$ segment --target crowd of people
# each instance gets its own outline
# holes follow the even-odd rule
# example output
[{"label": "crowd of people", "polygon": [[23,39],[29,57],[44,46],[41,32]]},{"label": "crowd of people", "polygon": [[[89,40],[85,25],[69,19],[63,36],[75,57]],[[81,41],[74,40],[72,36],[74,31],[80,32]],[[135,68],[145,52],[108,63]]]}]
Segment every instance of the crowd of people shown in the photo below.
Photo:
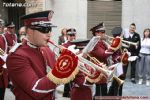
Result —
[{"label": "crowd of people", "polygon": [[[95,26],[90,29],[92,35],[93,35],[92,39],[77,39],[76,35],[79,35],[76,29],[71,27],[69,28],[63,28],[61,31],[61,36],[58,37],[58,45],[54,44],[51,40],[51,33],[54,26],[51,22],[51,19],[54,12],[50,10],[25,15],[21,17],[21,21],[23,21],[24,26],[19,29],[19,36],[18,38],[15,30],[15,26],[13,22],[9,22],[5,24],[3,20],[0,20],[0,100],[4,100],[5,91],[11,82],[12,84],[12,91],[15,96],[16,100],[55,100],[55,91],[56,87],[60,84],[64,84],[64,90],[63,97],[69,97],[73,100],[95,100],[99,99],[101,100],[101,96],[122,96],[123,83],[124,83],[129,65],[131,66],[131,72],[130,76],[132,84],[143,84],[143,80],[146,79],[146,86],[150,86],[150,70],[149,66],[150,62],[150,29],[146,28],[143,32],[143,38],[141,38],[139,33],[136,32],[136,27],[135,23],[131,23],[128,31],[124,32],[121,26],[114,27],[111,32],[111,37],[106,32],[106,28],[103,22],[102,22]],[[52,45],[60,49],[59,54],[60,55],[56,55],[55,52],[50,49],[51,44]],[[111,84],[108,88],[108,83],[111,79]],[[136,79],[136,72],[138,77],[138,82]],[[96,43],[91,46],[90,43]],[[95,89],[93,89],[93,85],[95,85]],[[117,72],[119,68],[119,72]]]}]

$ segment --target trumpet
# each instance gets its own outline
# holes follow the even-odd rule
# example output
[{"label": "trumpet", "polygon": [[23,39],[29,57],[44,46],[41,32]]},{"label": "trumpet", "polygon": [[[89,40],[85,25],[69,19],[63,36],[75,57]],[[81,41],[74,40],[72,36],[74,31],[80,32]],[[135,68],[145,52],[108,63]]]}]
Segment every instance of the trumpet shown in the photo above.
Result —
[{"label": "trumpet", "polygon": [[[81,71],[87,75],[92,77],[95,76],[91,73],[90,72],[89,70],[85,68],[85,63],[87,65],[95,71],[97,70],[101,72],[107,76],[108,76],[108,77],[112,75],[112,71],[102,68],[90,61],[86,59],[81,55],[83,54],[77,54],[79,55],[75,54],[78,58],[78,61],[79,65],[78,63],[79,67],[78,65],[80,71]],[[55,44],[51,41],[49,40],[48,42],[54,46],[60,49],[60,50],[64,49]],[[55,54],[57,55],[59,54],[56,54],[56,51]],[[66,47],[65,49],[67,49]]]},{"label": "trumpet", "polygon": [[117,77],[113,77],[113,80],[116,80],[119,86],[121,86],[124,82],[124,81]]},{"label": "trumpet", "polygon": [[126,44],[131,45],[138,46],[139,42],[132,42],[124,40],[121,41],[124,43],[128,43]]},{"label": "trumpet", "polygon": [[[125,82],[116,76],[117,75],[112,74],[108,79],[108,81],[112,80],[116,80],[117,81],[119,86],[123,84]],[[91,58],[89,59],[91,59],[97,64],[102,66],[102,68],[107,69],[106,65],[104,65],[104,64],[99,62],[95,57],[92,57],[88,54],[87,56]],[[114,68],[113,73],[115,69],[116,68]]]},{"label": "trumpet", "polygon": [[[140,42],[134,42],[123,40],[123,38],[121,38],[122,44],[122,46],[126,47],[130,47],[128,46],[133,45],[137,47],[139,43]],[[111,43],[110,38],[111,40],[115,38],[113,37],[108,35],[104,35],[108,38],[109,38],[109,43],[110,41]]]}]

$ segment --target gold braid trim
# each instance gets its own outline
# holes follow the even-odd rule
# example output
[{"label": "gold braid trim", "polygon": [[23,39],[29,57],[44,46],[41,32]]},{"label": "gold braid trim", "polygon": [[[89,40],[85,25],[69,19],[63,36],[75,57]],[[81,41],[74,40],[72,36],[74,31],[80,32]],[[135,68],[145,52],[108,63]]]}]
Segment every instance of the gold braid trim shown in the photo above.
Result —
[{"label": "gold braid trim", "polygon": [[54,75],[53,75],[51,71],[47,74],[48,79],[56,84],[65,84],[69,82],[74,79],[77,74],[78,74],[79,70],[79,68],[77,66],[75,69],[69,77],[65,78],[59,78]]},{"label": "gold braid trim", "polygon": [[115,48],[110,46],[109,48],[115,51],[119,49],[122,43],[120,42],[118,46]]},{"label": "gold braid trim", "polygon": [[102,79],[103,75],[104,74],[100,74],[96,79],[92,79],[87,76],[85,77],[87,81],[89,81],[91,83],[96,83],[100,81]]}]

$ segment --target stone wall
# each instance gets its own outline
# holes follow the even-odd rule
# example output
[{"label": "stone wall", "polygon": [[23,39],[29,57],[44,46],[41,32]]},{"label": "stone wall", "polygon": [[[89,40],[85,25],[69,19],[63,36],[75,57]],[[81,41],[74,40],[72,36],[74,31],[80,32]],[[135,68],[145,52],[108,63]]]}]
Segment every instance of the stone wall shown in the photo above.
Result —
[{"label": "stone wall", "polygon": [[26,7],[26,14],[33,13],[34,12],[43,11],[44,9],[43,8],[44,4],[44,0],[25,0],[27,4],[32,5],[31,7]]},{"label": "stone wall", "polygon": [[3,2],[4,1],[0,0],[0,19],[4,19],[2,20],[7,21],[8,19],[8,9],[5,7],[3,7]]},{"label": "stone wall", "polygon": [[143,35],[143,30],[146,28],[150,28],[150,18],[149,20],[150,14],[150,0],[122,0],[123,4],[122,5],[122,25],[124,28],[128,28],[130,24],[130,23],[134,22],[137,26],[137,32],[142,36],[143,36],[142,33]]},{"label": "stone wall", "polygon": [[57,44],[58,38],[58,36],[61,35],[61,29],[65,27],[68,28],[76,28],[77,32],[77,38],[87,38],[87,30],[86,32],[87,28],[87,0],[45,0],[44,9],[46,10],[50,9],[54,11],[54,15],[53,16],[52,21],[57,27],[58,28],[54,28],[52,32],[52,40],[54,40]]}]

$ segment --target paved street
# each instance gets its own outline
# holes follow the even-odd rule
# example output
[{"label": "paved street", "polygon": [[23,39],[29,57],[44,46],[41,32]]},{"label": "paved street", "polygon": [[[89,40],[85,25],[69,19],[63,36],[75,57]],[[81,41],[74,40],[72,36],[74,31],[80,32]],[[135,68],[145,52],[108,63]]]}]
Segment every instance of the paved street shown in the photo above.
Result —
[{"label": "paved street", "polygon": [[[144,84],[140,85],[131,83],[128,79],[125,81],[123,92],[123,96],[149,96],[148,98],[149,98],[148,100],[150,100],[150,93],[150,87],[148,87],[145,85],[145,81]],[[69,98],[63,98],[62,96],[63,86],[61,86],[56,90],[58,90],[56,94],[56,100],[69,100]],[[6,93],[5,100],[15,100],[15,99],[14,95],[10,92],[11,91],[7,89]],[[146,100],[148,99],[144,99],[142,100]],[[140,98],[139,100],[141,100]]]}]

